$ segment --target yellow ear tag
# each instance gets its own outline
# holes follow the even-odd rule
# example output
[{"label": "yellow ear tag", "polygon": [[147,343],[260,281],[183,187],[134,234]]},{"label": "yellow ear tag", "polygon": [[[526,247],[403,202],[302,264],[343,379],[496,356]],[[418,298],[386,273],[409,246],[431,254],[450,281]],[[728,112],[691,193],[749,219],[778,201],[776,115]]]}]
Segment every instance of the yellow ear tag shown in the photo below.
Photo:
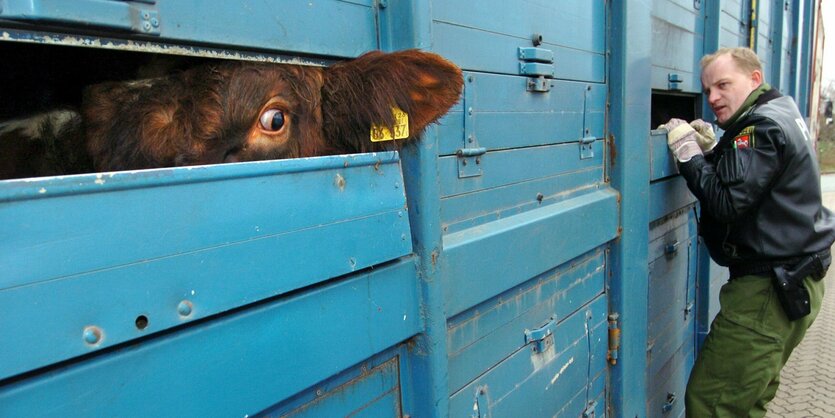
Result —
[{"label": "yellow ear tag", "polygon": [[372,142],[377,142],[388,141],[398,139],[404,139],[409,137],[409,124],[408,115],[400,109],[393,106],[392,111],[395,121],[394,128],[394,132],[393,134],[387,126],[372,125],[370,132],[370,138]]}]

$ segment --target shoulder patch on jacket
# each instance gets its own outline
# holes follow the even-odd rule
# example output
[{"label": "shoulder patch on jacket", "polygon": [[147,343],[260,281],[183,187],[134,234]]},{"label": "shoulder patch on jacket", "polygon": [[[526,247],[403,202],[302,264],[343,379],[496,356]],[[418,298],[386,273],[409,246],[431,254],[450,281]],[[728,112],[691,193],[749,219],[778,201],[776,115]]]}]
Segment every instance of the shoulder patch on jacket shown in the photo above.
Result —
[{"label": "shoulder patch on jacket", "polygon": [[737,149],[752,148],[755,146],[754,137],[754,133],[755,127],[752,125],[743,129],[734,137],[733,142],[733,148]]}]

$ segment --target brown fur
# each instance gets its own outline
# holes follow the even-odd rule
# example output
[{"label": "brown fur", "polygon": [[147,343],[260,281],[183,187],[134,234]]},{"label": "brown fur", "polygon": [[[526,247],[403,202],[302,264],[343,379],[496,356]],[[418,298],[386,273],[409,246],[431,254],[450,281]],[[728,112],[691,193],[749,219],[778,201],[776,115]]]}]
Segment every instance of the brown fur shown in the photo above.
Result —
[{"label": "brown fur", "polygon": [[[401,146],[403,140],[374,143],[370,141],[371,125],[393,125],[392,108],[396,106],[408,114],[410,138],[416,138],[427,125],[436,121],[457,102],[463,85],[461,73],[456,66],[437,55],[416,50],[408,50],[391,53],[371,52],[358,58],[325,68],[306,66],[231,61],[200,66],[167,76],[130,82],[111,82],[94,85],[86,89],[81,109],[86,146],[94,171],[107,171],[301,157],[386,150]],[[260,130],[259,117],[270,107],[284,112],[284,126],[277,133]],[[90,167],[86,165],[67,172],[79,172]]]}]

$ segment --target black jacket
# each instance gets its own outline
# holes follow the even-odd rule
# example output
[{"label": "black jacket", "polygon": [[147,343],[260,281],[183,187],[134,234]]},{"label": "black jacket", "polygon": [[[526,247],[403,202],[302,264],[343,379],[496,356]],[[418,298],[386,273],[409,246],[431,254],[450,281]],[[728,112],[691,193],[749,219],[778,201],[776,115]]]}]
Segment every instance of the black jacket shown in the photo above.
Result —
[{"label": "black jacket", "polygon": [[794,101],[772,89],[762,94],[753,105],[734,122],[723,135],[713,153],[705,157],[697,156],[680,166],[680,171],[693,194],[699,199],[701,206],[700,232],[713,259],[720,265],[729,266],[778,261],[815,253],[829,248],[835,240],[835,215],[822,206],[819,171],[812,140]]}]

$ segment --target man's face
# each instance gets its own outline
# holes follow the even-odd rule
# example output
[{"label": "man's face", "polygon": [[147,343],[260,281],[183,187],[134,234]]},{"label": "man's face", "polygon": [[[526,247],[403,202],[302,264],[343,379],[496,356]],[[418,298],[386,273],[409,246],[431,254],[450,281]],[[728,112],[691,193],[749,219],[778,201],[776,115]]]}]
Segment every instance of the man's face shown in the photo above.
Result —
[{"label": "man's face", "polygon": [[725,123],[740,107],[753,90],[759,87],[762,82],[762,73],[757,69],[748,75],[738,67],[729,54],[724,54],[717,58],[703,70],[701,78],[705,95],[711,108],[716,116],[719,124]]}]

